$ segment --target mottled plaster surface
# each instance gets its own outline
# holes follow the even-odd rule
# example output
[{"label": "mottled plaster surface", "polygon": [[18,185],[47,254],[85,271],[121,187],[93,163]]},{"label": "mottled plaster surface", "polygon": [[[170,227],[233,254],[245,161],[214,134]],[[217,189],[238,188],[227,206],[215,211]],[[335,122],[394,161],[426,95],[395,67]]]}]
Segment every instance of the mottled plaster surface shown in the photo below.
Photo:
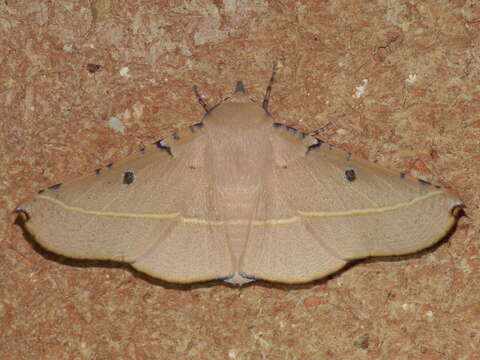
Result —
[{"label": "mottled plaster surface", "polygon": [[[0,359],[476,359],[480,357],[479,243],[480,233],[480,4],[474,0],[381,1],[241,1],[237,0],[155,1],[31,1],[11,0],[0,3],[0,178]],[[277,120],[310,132],[331,121],[332,125],[321,137],[338,146],[382,165],[455,189],[468,207],[454,234],[440,245],[416,255],[361,262],[332,277],[303,286],[274,285],[258,282],[240,289],[217,283],[177,286],[150,279],[126,268],[103,263],[72,261],[49,254],[28,241],[14,222],[13,209],[36,191],[115,161],[179,127],[196,123],[203,113],[190,87],[196,83],[211,104],[229,94],[236,80],[243,79],[254,97],[261,99],[275,59],[281,67],[270,106]],[[118,118],[124,127],[112,126]]]}]

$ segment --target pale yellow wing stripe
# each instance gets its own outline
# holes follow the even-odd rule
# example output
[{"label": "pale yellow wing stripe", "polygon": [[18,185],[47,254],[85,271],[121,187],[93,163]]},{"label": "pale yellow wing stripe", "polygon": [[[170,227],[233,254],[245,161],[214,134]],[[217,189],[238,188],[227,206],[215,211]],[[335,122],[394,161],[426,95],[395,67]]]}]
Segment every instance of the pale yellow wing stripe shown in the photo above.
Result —
[{"label": "pale yellow wing stripe", "polygon": [[70,206],[59,200],[48,196],[42,195],[37,195],[36,199],[46,200],[59,206],[68,211],[76,212],[81,214],[88,215],[98,216],[103,217],[126,218],[146,219],[159,220],[172,220],[176,219],[180,216],[179,212],[163,214],[141,213],[131,213],[115,212],[103,211],[87,210],[80,207]]},{"label": "pale yellow wing stripe", "polygon": [[375,208],[357,209],[350,210],[346,211],[316,212],[308,212],[298,211],[301,216],[306,217],[324,218],[329,217],[352,216],[357,216],[374,214],[378,214],[382,213],[389,212],[412,206],[434,196],[444,194],[444,191],[438,190],[419,196],[408,202],[404,202],[389,206]]},{"label": "pale yellow wing stripe", "polygon": [[[299,216],[294,216],[289,218],[269,219],[261,221],[256,220],[252,221],[252,226],[279,225],[285,225],[299,222],[304,218],[322,218],[337,217],[360,216],[390,212],[412,206],[435,196],[443,195],[445,191],[439,190],[419,196],[408,202],[404,202],[389,206],[374,208],[356,209],[344,211],[321,211],[309,212],[298,210]],[[188,218],[181,216],[180,212],[162,214],[146,213],[129,213],[101,211],[87,210],[80,207],[70,206],[59,200],[45,195],[37,195],[37,199],[45,200],[55,204],[66,210],[83,214],[88,215],[105,217],[124,218],[151,220],[179,220],[186,224],[199,225],[222,226],[226,222],[222,221],[211,221],[199,218]],[[247,223],[247,220],[234,220],[227,223],[234,225]]]}]

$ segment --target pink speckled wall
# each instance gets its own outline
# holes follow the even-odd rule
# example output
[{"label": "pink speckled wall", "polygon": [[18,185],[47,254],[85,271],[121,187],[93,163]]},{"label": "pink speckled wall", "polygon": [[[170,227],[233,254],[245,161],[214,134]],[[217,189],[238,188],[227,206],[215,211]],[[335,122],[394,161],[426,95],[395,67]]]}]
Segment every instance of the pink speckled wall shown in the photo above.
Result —
[{"label": "pink speckled wall", "polygon": [[[278,1],[268,0],[122,1],[104,0],[40,1],[10,0],[0,2],[0,211],[0,359],[480,359],[480,208],[480,3],[468,0],[386,1]],[[73,261],[54,256],[35,246],[14,223],[13,209],[36,191],[115,161],[179,127],[195,123],[204,113],[192,94],[192,85],[196,83],[211,104],[230,94],[236,80],[243,79],[253,96],[261,100],[274,59],[279,62],[280,71],[270,107],[277,120],[310,132],[331,121],[332,125],[321,137],[338,146],[385,166],[455,189],[468,207],[453,236],[432,249],[416,255],[361,262],[330,278],[298,287],[257,282],[239,289],[219,283],[178,286],[156,281],[128,269],[103,263]],[[125,128],[115,130],[108,121],[113,117],[121,119]]]}]

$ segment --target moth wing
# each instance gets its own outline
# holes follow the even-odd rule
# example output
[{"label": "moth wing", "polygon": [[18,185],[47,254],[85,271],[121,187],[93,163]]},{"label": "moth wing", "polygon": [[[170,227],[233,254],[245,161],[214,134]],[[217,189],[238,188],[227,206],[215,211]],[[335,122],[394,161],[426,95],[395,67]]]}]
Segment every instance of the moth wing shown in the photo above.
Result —
[{"label": "moth wing", "polygon": [[[308,282],[327,275],[336,271],[343,267],[347,262],[331,252],[322,238],[318,238],[305,222],[299,219],[295,208],[292,207],[284,191],[292,191],[283,187],[283,183],[278,176],[270,176],[267,180],[259,199],[255,217],[251,224],[251,228],[245,248],[240,261],[240,268],[242,276],[248,279],[260,279],[279,282],[289,283]],[[273,171],[270,175],[274,175]]]},{"label": "moth wing", "polygon": [[181,282],[192,282],[227,277],[232,271],[232,260],[226,244],[223,228],[215,225],[220,216],[215,213],[215,195],[210,187],[209,174],[205,166],[205,142],[202,134],[188,135],[180,135],[180,140],[170,139],[170,155],[163,146],[148,146],[143,155],[137,154],[117,163],[110,169],[102,169],[99,174],[90,175],[62,185],[58,190],[48,189],[20,207],[30,215],[26,227],[45,248],[59,254],[74,258],[91,259],[104,259],[127,262],[141,271],[168,281]]},{"label": "moth wing", "polygon": [[352,158],[349,154],[334,149],[326,144],[314,148],[309,146],[314,139],[308,138],[303,141],[289,133],[279,130],[271,136],[275,161],[270,171],[270,185],[259,203],[258,224],[264,222],[264,226],[252,226],[252,232],[244,252],[242,268],[246,276],[285,282],[304,282],[330,274],[341,267],[349,260],[373,256],[398,255],[414,252],[430,246],[443,237],[453,225],[456,219],[453,209],[464,204],[446,190],[381,167],[365,160]]}]

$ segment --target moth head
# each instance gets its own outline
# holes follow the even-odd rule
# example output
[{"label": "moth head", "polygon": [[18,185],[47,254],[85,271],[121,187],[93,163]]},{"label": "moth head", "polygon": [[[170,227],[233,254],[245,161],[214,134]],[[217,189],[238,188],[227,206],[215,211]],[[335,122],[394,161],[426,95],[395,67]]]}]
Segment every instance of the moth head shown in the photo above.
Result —
[{"label": "moth head", "polygon": [[254,102],[254,98],[253,100],[248,94],[243,83],[243,81],[237,81],[234,92],[231,96],[224,99],[224,102],[237,103],[247,103]]}]

